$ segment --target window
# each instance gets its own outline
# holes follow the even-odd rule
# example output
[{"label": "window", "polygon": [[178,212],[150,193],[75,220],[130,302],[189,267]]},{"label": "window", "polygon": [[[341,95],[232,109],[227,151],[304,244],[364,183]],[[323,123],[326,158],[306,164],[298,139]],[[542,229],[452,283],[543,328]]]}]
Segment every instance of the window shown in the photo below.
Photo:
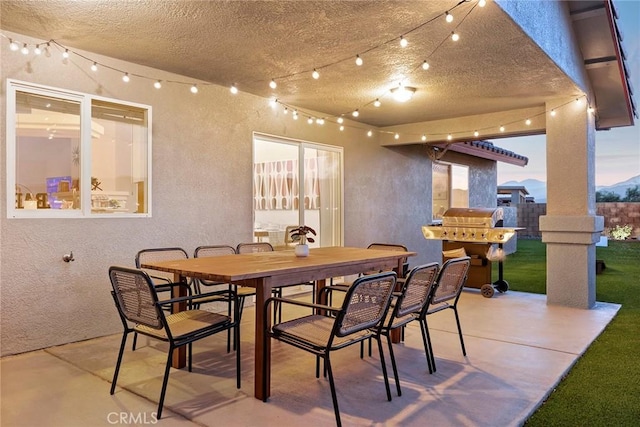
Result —
[{"label": "window", "polygon": [[447,163],[439,163],[433,163],[432,170],[432,216],[434,221],[441,221],[443,215],[448,208],[453,207],[468,207],[469,203],[469,174],[468,167],[460,165]]},{"label": "window", "polygon": [[151,125],[151,107],[16,81],[7,80],[7,209],[9,218],[112,217],[117,216],[132,217],[150,217]]},{"label": "window", "polygon": [[254,134],[253,184],[254,204],[254,237],[258,240],[269,241],[276,249],[287,248],[287,227],[303,224],[311,227],[316,231],[315,242],[310,246],[342,246],[343,200],[343,183],[342,148],[296,141],[259,134]]}]

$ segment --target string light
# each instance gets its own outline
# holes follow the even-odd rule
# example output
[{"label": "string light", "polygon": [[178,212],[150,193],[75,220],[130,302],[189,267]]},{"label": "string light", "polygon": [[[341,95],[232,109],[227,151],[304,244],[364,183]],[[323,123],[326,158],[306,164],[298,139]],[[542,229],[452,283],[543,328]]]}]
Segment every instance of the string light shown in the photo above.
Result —
[{"label": "string light", "polygon": [[362,66],[363,64],[363,59],[358,55],[360,54],[356,55],[356,57],[355,62],[357,66]]},{"label": "string light", "polygon": [[277,88],[277,84],[273,78],[270,83],[269,84],[269,85],[271,89],[275,89]]},{"label": "string light", "polygon": [[400,46],[403,48],[405,48],[408,44],[407,38],[406,40],[404,37],[405,36],[400,36]]},{"label": "string light", "polygon": [[9,39],[10,45],[10,49],[11,51],[15,51],[19,50],[19,46],[16,42],[11,39]]},{"label": "string light", "polygon": [[479,0],[478,2],[478,6],[480,7],[484,7],[486,4],[486,0]]},{"label": "string light", "polygon": [[92,70],[90,71],[97,72],[98,68],[97,64],[95,61],[91,66],[90,68]]},{"label": "string light", "polygon": [[340,124],[342,124],[344,121],[343,117],[338,117],[337,119],[337,123]]},{"label": "string light", "polygon": [[556,115],[556,113],[554,109],[553,108],[550,112],[550,116],[555,117]]},{"label": "string light", "polygon": [[49,47],[50,49],[50,43],[48,42],[46,43],[45,52],[45,56],[47,57],[51,57],[51,53]]},{"label": "string light", "polygon": [[21,51],[22,54],[27,55],[29,54],[29,50],[26,43],[24,43],[22,48]]},{"label": "string light", "polygon": [[445,13],[445,18],[446,22],[450,23],[453,22],[453,15],[451,15],[447,10]]},{"label": "string light", "polygon": [[341,125],[339,128],[340,131],[344,131],[344,125]]},{"label": "string light", "polygon": [[478,137],[479,136],[479,132],[477,131],[478,130],[474,131],[474,137]]},{"label": "string light", "polygon": [[294,110],[292,115],[294,120],[298,120],[298,114],[297,110]]},{"label": "string light", "polygon": [[312,73],[313,80],[314,79],[319,79],[320,75],[319,73],[315,68]]},{"label": "string light", "polygon": [[421,138],[421,139],[423,142],[427,140],[427,138],[426,134],[423,134]]},{"label": "string light", "polygon": [[317,120],[316,118],[316,123],[319,125],[324,125],[325,121],[323,118],[318,118]]},{"label": "string light", "polygon": [[313,124],[313,120],[310,116],[307,121],[308,123],[309,124]]},{"label": "string light", "polygon": [[196,85],[194,85],[196,84],[192,85],[190,89],[191,93],[196,94],[198,93],[198,89]]},{"label": "string light", "polygon": [[372,130],[368,130],[367,135],[369,137],[371,137],[373,134]]},{"label": "string light", "polygon": [[278,102],[279,101],[275,98],[271,98],[269,102],[270,106],[273,108],[275,108],[277,106]]},{"label": "string light", "polygon": [[595,109],[593,107],[589,107],[587,111],[592,114],[595,113]]},{"label": "string light", "polygon": [[283,114],[287,115],[288,113],[288,109],[289,108],[285,107],[283,113]]},{"label": "string light", "polygon": [[458,34],[454,31],[451,35],[451,39],[455,42],[459,40],[459,38],[460,38]]},{"label": "string light", "polygon": [[380,99],[376,99],[373,104],[375,108],[376,107],[380,107],[381,106],[381,102],[378,100]]},{"label": "string light", "polygon": [[353,111],[352,114],[353,117],[358,117],[359,115],[360,114],[358,109],[357,109]]},{"label": "string light", "polygon": [[161,89],[162,88],[162,84],[160,80],[158,80],[154,83],[154,87],[157,89]]},{"label": "string light", "polygon": [[396,134],[395,132],[394,139],[398,140],[400,136],[397,132]]},{"label": "string light", "polygon": [[122,78],[123,82],[128,83],[130,81],[130,77],[129,77],[128,73],[125,73]]},{"label": "string light", "polygon": [[447,135],[447,140],[450,140],[448,141],[452,140],[452,135],[450,134]]},{"label": "string light", "polygon": [[230,92],[233,94],[237,94],[238,92],[238,90],[235,84],[233,84],[230,88]]},{"label": "string light", "polygon": [[39,44],[34,48],[34,54],[39,55],[43,54],[42,53],[42,51]]},{"label": "string light", "polygon": [[424,60],[423,64],[422,65],[422,69],[424,70],[428,70],[430,67],[429,62],[428,64],[427,60]]},{"label": "string light", "polygon": [[532,121],[531,123],[531,119],[526,119],[525,123],[527,126],[531,125]]},{"label": "string light", "polygon": [[499,129],[501,133],[502,132],[505,132],[505,127],[501,125]]},{"label": "string light", "polygon": [[69,58],[69,51],[68,49],[64,49],[66,50],[62,53],[62,57],[65,59]]}]

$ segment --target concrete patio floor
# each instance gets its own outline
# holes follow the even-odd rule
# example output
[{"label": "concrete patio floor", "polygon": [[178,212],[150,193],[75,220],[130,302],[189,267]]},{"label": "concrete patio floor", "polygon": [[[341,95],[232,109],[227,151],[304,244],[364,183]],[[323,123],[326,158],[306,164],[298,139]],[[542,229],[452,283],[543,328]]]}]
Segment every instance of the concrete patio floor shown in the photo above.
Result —
[{"label": "concrete patio floor", "polygon": [[[404,343],[394,346],[403,394],[397,397],[391,376],[392,402],[386,399],[377,351],[362,360],[357,347],[337,351],[332,359],[343,424],[347,426],[520,426],[530,416],[620,309],[618,304],[599,303],[591,310],[547,306],[545,296],[510,291],[487,300],[475,288],[463,291],[459,307],[467,354],[462,356],[452,312],[447,311],[428,317],[438,371],[431,376],[428,372],[418,324],[412,324],[406,331]],[[156,422],[155,414],[166,355],[164,344],[140,338],[138,351],[131,352],[129,339],[115,395],[108,395],[121,335],[113,335],[3,358],[0,362],[1,403],[0,423],[3,427],[148,425],[183,426],[335,426],[328,381],[324,378],[315,379],[315,357],[287,345],[272,343],[272,396],[266,404],[253,397],[253,307],[246,307],[242,327],[242,389],[235,389],[235,356],[226,353],[226,333],[211,337],[194,344],[194,371],[171,370],[162,420]],[[285,315],[296,314],[287,308]]]}]

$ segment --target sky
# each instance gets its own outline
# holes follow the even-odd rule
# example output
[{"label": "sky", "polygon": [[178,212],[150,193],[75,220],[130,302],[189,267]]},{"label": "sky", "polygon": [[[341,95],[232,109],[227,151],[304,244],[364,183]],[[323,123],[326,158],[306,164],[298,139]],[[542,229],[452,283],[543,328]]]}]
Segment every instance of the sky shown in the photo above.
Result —
[{"label": "sky", "polygon": [[[596,186],[606,186],[613,185],[640,174],[640,120],[635,119],[635,125],[631,127],[615,128],[609,131],[596,131]],[[497,146],[528,157],[529,161],[528,165],[524,167],[516,166],[498,162],[498,185],[510,181],[522,181],[526,179],[535,179],[546,182],[546,147],[544,134],[535,136],[498,139],[491,141]],[[640,0],[613,0],[619,16],[618,22],[623,38],[623,46],[627,55],[627,63],[632,87],[635,92],[634,99],[637,110],[640,112]]]}]

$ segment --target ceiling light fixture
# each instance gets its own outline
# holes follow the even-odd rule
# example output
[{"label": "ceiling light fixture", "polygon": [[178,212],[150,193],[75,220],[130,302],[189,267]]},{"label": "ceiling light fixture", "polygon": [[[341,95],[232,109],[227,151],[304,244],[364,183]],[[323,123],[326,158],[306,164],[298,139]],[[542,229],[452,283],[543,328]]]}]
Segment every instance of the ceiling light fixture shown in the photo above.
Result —
[{"label": "ceiling light fixture", "polygon": [[391,93],[394,99],[398,102],[406,102],[410,100],[413,96],[416,91],[416,88],[408,86],[401,85],[391,89]]}]

